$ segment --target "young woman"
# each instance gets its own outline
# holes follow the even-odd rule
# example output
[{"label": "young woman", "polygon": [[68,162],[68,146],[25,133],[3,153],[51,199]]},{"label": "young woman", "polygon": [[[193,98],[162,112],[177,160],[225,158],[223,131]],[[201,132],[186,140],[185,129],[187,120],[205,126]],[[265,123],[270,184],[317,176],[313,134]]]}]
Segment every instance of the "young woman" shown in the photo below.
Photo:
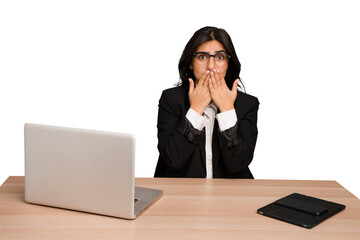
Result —
[{"label": "young woman", "polygon": [[213,27],[205,27],[196,31],[185,47],[179,62],[180,80],[177,87],[165,90],[159,100],[158,123],[158,149],[160,154],[155,172],[155,177],[224,178],[254,178],[248,167],[252,160],[257,138],[257,113],[259,104],[258,99],[237,89],[245,89],[239,77],[241,66],[230,37],[225,30]]}]

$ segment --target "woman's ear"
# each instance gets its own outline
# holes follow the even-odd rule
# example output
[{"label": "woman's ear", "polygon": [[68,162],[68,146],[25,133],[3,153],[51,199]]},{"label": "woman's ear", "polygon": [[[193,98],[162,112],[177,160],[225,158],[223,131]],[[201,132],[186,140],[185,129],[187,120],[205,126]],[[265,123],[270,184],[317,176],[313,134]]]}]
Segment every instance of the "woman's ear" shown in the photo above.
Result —
[{"label": "woman's ear", "polygon": [[193,69],[193,67],[191,63],[189,67],[192,71]]}]

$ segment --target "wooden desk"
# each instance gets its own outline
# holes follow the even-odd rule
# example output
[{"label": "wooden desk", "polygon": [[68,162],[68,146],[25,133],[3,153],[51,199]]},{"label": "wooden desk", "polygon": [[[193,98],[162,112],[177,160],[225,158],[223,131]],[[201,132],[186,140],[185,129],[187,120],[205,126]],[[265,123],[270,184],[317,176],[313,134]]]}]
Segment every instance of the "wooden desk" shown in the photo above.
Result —
[{"label": "wooden desk", "polygon": [[[9,177],[0,189],[0,239],[47,239],[172,239],[179,239],[183,240],[194,239],[244,239],[248,240],[257,239],[295,240],[300,239],[328,239],[360,239],[360,200],[335,181],[292,181],[278,180],[190,179],[164,179],[142,178],[136,179],[136,184],[140,186],[164,189],[164,196],[146,211],[137,220],[126,220],[109,217],[29,204],[24,202],[24,177]],[[346,209],[338,214],[310,230],[299,227],[256,214],[257,209],[277,199],[293,192],[297,192],[341,203],[346,205]]]}]

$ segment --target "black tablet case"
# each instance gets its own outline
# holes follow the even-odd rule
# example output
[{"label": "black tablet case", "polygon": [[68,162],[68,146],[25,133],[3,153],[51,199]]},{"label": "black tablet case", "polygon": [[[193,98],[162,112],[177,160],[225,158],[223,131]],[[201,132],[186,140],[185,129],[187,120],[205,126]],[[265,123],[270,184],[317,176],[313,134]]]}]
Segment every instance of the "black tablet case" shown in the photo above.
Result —
[{"label": "black tablet case", "polygon": [[339,212],[345,209],[345,205],[340,204],[316,198],[304,195],[297,193],[293,193],[259,209],[257,211],[259,214],[270,217],[290,223],[299,226],[306,228],[311,228],[315,226],[321,222],[329,218]]}]

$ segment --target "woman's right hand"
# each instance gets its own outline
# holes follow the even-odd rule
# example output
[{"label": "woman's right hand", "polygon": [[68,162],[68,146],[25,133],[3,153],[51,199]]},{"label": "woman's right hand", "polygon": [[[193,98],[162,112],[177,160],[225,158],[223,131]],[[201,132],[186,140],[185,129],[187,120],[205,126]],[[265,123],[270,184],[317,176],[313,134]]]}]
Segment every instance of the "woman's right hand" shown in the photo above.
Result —
[{"label": "woman's right hand", "polygon": [[210,71],[208,70],[202,75],[195,88],[194,85],[194,80],[190,78],[189,79],[189,91],[188,96],[189,94],[190,108],[191,108],[201,115],[202,115],[206,107],[210,104],[211,100],[211,97],[209,87]]}]

